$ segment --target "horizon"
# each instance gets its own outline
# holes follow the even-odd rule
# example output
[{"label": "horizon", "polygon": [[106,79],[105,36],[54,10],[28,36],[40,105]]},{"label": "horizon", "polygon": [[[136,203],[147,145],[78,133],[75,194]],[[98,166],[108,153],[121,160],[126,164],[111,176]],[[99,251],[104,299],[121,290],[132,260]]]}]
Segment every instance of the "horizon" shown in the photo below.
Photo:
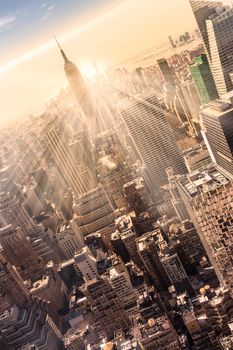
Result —
[{"label": "horizon", "polygon": [[[63,87],[67,85],[63,69],[63,64],[59,55],[53,36],[55,34],[64,50],[72,61],[78,65],[82,73],[87,77],[91,70],[92,62],[96,62],[101,71],[111,66],[119,64],[123,61],[167,40],[169,35],[176,37],[183,32],[194,29],[196,26],[193,14],[188,0],[178,0],[175,5],[171,0],[167,0],[160,4],[155,4],[153,0],[147,0],[147,4],[142,0],[112,0],[110,4],[107,0],[100,0],[98,5],[92,0],[86,2],[69,0],[66,4],[59,0],[55,5],[53,0],[36,2],[32,0],[24,2],[22,13],[27,12],[25,24],[19,22],[20,7],[15,0],[12,1],[13,7],[10,12],[6,5],[6,0],[0,2],[0,10],[5,10],[0,18],[0,39],[4,37],[1,49],[0,74],[0,93],[2,97],[2,102],[0,106],[0,126],[36,110],[49,101],[51,97],[56,96]],[[38,18],[30,18],[29,8],[35,11],[36,4],[39,5]],[[64,8],[68,9],[68,14],[63,16]],[[75,27],[77,17],[81,25]],[[163,20],[166,15],[168,24]],[[41,11],[46,13],[43,17]],[[15,102],[12,106],[12,98]],[[28,41],[25,44],[25,37]],[[176,21],[171,21],[175,17]],[[31,28],[31,32],[27,31]]]}]

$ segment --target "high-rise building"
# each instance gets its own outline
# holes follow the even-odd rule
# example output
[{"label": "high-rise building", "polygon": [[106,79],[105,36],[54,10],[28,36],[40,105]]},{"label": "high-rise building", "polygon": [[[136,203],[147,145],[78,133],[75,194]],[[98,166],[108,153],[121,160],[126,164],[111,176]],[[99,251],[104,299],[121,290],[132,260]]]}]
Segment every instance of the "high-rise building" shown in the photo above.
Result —
[{"label": "high-rise building", "polygon": [[19,227],[15,229],[11,224],[0,229],[0,242],[2,251],[2,255],[5,257],[6,261],[10,263],[15,266],[23,279],[37,279],[41,274],[43,270],[44,263],[42,262],[34,251],[27,237]]},{"label": "high-rise building", "polygon": [[127,314],[130,315],[137,311],[137,304],[136,293],[133,288],[131,283],[129,274],[125,266],[120,260],[119,258],[115,258],[117,259],[113,259],[113,265],[108,271],[108,277],[111,285],[114,289],[118,298],[120,299]]},{"label": "high-rise building", "polygon": [[232,182],[230,181],[214,167],[202,172],[197,171],[178,180],[178,183],[181,195],[187,208],[210,261],[215,270],[217,276],[221,284],[232,288],[233,274],[232,252],[233,248],[232,221],[232,201],[233,189]]},{"label": "high-rise building", "polygon": [[224,171],[225,171],[233,176],[233,126],[232,122],[233,118],[233,93],[229,93],[223,96],[221,100],[216,100],[209,103],[208,107],[201,111],[201,116],[203,123],[203,131],[202,133],[205,140],[213,162],[214,162]]},{"label": "high-rise building", "polygon": [[98,276],[97,261],[87,246],[86,246],[81,249],[82,250],[77,251],[74,257],[74,262],[75,260],[74,266],[77,272],[81,273],[85,280],[88,281],[97,278]]},{"label": "high-rise building", "polygon": [[160,72],[165,83],[169,83],[174,86],[176,78],[174,69],[171,67],[169,65],[166,59],[162,58],[162,59],[157,60],[157,62]]},{"label": "high-rise building", "polygon": [[33,225],[32,220],[28,214],[23,203],[21,203],[19,199],[15,196],[13,196],[9,193],[2,192],[1,194],[0,192],[0,223],[2,227],[8,225],[12,224],[16,227],[20,227],[25,234],[29,232],[33,229]]},{"label": "high-rise building", "polygon": [[68,145],[69,134],[64,124],[57,118],[51,121],[45,126],[43,136],[59,170],[63,176],[65,180],[75,194],[78,195],[85,193],[94,188],[96,184],[95,179],[91,172],[85,166],[78,162]]},{"label": "high-rise building", "polygon": [[94,279],[86,283],[84,289],[84,293],[87,299],[91,306],[95,319],[95,329],[98,335],[103,336],[112,337],[116,331],[123,330],[127,331],[130,327],[130,322],[128,316],[124,310],[123,305],[120,299],[115,292],[107,278],[102,278]]},{"label": "high-rise building", "polygon": [[60,46],[58,42],[57,43],[58,45],[61,53],[64,60],[64,67],[65,73],[70,85],[70,87],[79,105],[82,109],[86,117],[87,118],[91,118],[95,115],[96,109],[95,105],[89,90],[85,81],[80,71],[76,65],[68,59],[64,51]]},{"label": "high-rise building", "polygon": [[110,241],[111,235],[114,231],[114,219],[115,221],[114,209],[103,187],[101,185],[81,196],[77,199],[75,203],[73,208],[74,212],[74,220],[78,227],[81,234],[85,237],[98,231],[107,246]]},{"label": "high-rise building", "polygon": [[72,222],[68,223],[62,225],[58,227],[56,234],[56,239],[58,246],[62,252],[65,258],[69,259],[74,257],[75,252],[81,249],[85,246],[84,240],[76,225],[75,221],[70,221]]},{"label": "high-rise building", "polygon": [[49,349],[52,350],[62,350],[63,346],[60,333],[56,326],[48,315],[45,306],[42,304],[33,303],[29,308],[18,309],[18,307],[14,305],[8,310],[5,311],[0,317],[0,349],[21,349],[25,344],[32,345],[36,348],[43,350]]},{"label": "high-rise building", "polygon": [[190,0],[191,5],[203,40],[207,56],[216,86],[219,96],[231,90],[233,86],[230,78],[230,74],[233,70],[233,50],[232,46],[233,26],[233,9],[229,7],[224,7],[220,2],[195,0]]},{"label": "high-rise building", "polygon": [[200,110],[201,102],[200,97],[195,84],[193,80],[187,80],[182,82],[178,85],[176,90],[177,96],[184,111],[186,117],[189,124],[190,129],[195,128],[196,124],[199,123]]},{"label": "high-rise building", "polygon": [[160,230],[156,230],[152,232],[149,232],[141,237],[137,239],[137,249],[145,268],[145,269],[155,284],[157,290],[162,290],[168,288],[171,284],[167,274],[160,260],[158,250],[159,252],[159,247],[162,242],[163,244],[163,238],[162,238]]},{"label": "high-rise building", "polygon": [[46,300],[49,304],[49,310],[54,314],[60,309],[65,306],[67,289],[65,285],[60,276],[54,271],[50,270],[40,279],[35,282],[30,290],[31,295],[41,300]]},{"label": "high-rise building", "polygon": [[218,96],[215,84],[209,65],[207,58],[205,54],[200,55],[202,56],[198,56],[194,58],[194,61],[189,67],[191,75],[195,83],[198,92],[201,99],[202,104],[207,103],[208,103],[212,100],[216,99]]},{"label": "high-rise building", "polygon": [[146,167],[147,172],[152,183],[153,189],[158,189],[159,186],[166,183],[166,168],[171,165],[174,169],[175,173],[186,173],[186,167],[180,150],[177,145],[171,129],[165,117],[161,106],[156,96],[153,91],[148,90],[143,94],[138,97],[134,97],[121,106],[120,110],[124,120],[129,130],[136,147]]},{"label": "high-rise building", "polygon": [[29,290],[23,281],[21,277],[14,266],[9,263],[5,263],[0,265],[0,294],[1,298],[0,307],[1,315],[6,310],[2,308],[2,302],[5,298],[5,300],[9,306],[16,304],[20,309],[29,299],[30,295]]}]

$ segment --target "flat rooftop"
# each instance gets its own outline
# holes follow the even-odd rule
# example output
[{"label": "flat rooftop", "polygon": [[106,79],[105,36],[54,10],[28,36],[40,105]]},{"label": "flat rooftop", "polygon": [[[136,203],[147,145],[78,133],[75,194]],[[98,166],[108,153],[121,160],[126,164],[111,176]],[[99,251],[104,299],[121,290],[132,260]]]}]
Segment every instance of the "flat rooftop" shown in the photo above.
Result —
[{"label": "flat rooftop", "polygon": [[189,197],[194,197],[200,193],[206,193],[219,187],[229,182],[229,179],[221,173],[218,170],[215,166],[213,166],[201,171],[197,170],[186,175],[181,177],[178,181],[180,185]]}]

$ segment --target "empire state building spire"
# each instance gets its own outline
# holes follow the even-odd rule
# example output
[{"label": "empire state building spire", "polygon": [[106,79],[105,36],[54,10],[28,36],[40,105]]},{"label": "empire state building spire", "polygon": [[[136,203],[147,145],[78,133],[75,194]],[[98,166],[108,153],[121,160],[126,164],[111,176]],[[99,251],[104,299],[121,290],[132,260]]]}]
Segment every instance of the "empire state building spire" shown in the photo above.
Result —
[{"label": "empire state building spire", "polygon": [[95,104],[91,95],[84,79],[82,76],[80,71],[76,65],[68,59],[64,51],[61,47],[56,37],[54,35],[54,37],[64,60],[64,67],[65,73],[74,96],[78,104],[81,108],[83,112],[87,119],[91,119],[95,117],[96,117],[96,108]]}]

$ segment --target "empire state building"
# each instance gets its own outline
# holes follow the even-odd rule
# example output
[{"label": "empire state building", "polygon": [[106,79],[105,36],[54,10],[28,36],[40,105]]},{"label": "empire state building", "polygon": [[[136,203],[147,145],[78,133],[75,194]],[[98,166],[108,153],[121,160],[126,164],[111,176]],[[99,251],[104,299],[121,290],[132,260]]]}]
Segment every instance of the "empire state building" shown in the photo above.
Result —
[{"label": "empire state building", "polygon": [[61,53],[64,60],[64,67],[65,73],[69,83],[71,89],[78,104],[81,108],[87,120],[90,119],[96,118],[97,114],[96,105],[92,96],[83,77],[82,76],[77,66],[72,62],[68,59],[64,51],[61,47],[56,38],[55,39],[56,41]]}]

